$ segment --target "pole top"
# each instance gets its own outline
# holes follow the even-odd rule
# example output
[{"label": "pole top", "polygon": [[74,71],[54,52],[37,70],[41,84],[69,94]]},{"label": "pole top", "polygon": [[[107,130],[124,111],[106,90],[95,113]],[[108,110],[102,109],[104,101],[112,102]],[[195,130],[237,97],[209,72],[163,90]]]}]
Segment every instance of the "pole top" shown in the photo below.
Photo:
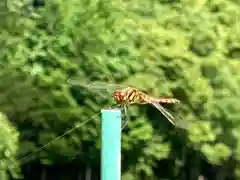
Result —
[{"label": "pole top", "polygon": [[109,109],[105,108],[107,109],[102,109],[101,111],[102,113],[107,112],[118,112],[122,110],[118,108],[107,108]]}]

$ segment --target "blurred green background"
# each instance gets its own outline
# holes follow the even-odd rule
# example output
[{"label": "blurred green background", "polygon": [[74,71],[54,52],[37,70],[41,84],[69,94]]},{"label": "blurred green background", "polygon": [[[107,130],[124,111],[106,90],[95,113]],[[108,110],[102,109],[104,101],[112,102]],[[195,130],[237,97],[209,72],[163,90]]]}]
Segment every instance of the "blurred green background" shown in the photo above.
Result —
[{"label": "blurred green background", "polygon": [[[187,131],[174,127],[152,106],[130,106],[128,113],[131,119],[122,133],[122,180],[231,180],[240,179],[240,31],[240,0],[149,0],[145,1],[135,0],[64,0],[46,1],[43,7],[32,7],[30,2],[15,0],[8,0],[7,6],[1,6],[0,63],[0,173],[0,180],[15,179],[38,180],[73,180],[98,180],[100,172],[100,109],[114,105],[110,93],[99,91],[90,91],[77,86],[72,86],[67,83],[68,78],[79,79],[79,83],[90,80],[96,80],[125,86],[129,85],[143,90],[156,97],[172,96],[181,100],[182,104],[168,107],[186,122],[195,122]],[[78,128],[24,159],[21,159],[74,127]],[[95,115],[91,121],[81,126],[79,125]]]}]

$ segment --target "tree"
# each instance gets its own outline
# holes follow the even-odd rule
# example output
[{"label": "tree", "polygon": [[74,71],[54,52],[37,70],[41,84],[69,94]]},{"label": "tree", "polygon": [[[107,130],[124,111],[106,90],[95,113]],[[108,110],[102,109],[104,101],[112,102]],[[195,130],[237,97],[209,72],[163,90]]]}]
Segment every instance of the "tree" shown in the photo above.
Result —
[{"label": "tree", "polygon": [[0,150],[1,158],[0,156],[1,161],[0,166],[1,171],[0,172],[0,177],[2,180],[6,180],[10,177],[8,177],[8,172],[10,173],[13,178],[17,178],[21,177],[19,173],[20,171],[17,161],[15,157],[17,153],[18,149],[18,138],[19,134],[13,125],[11,125],[11,124],[3,113],[1,113],[0,116],[1,121],[0,126],[1,127],[0,134],[1,147]]},{"label": "tree", "polygon": [[[218,165],[223,168],[217,171],[212,179],[226,178],[235,170],[237,176],[239,169],[233,166],[238,160],[239,139],[238,132],[238,100],[239,78],[237,74],[239,54],[239,10],[239,4],[235,1],[158,1],[139,2],[134,0],[126,2],[85,1],[69,0],[46,4],[45,8],[36,12],[37,16],[33,19],[16,15],[22,22],[20,28],[16,23],[12,23],[18,31],[9,33],[8,38],[3,40],[8,46],[1,55],[4,59],[4,67],[14,67],[17,72],[26,76],[27,87],[35,91],[23,96],[29,100],[34,99],[34,103],[23,112],[20,117],[23,121],[15,121],[25,139],[21,141],[22,157],[30,151],[34,151],[51,140],[60,136],[68,129],[79,125],[98,113],[101,108],[112,104],[107,93],[88,92],[78,87],[72,87],[67,82],[68,78],[78,79],[80,83],[89,80],[109,81],[124,85],[129,85],[142,89],[155,96],[175,96],[183,102],[182,106],[172,108],[181,117],[188,127],[185,131],[171,126],[159,112],[150,107],[129,107],[130,120],[127,127],[122,133],[123,171],[123,180],[169,178],[196,179],[199,174],[207,174],[201,166],[207,164],[213,166]],[[92,121],[49,145],[30,158],[29,164],[40,160],[41,164],[47,165],[73,163],[99,168],[99,143],[100,139],[99,120],[95,117]],[[164,162],[171,167],[168,172],[158,171]],[[15,107],[11,104],[7,103],[14,111],[9,119],[13,120],[17,117]],[[12,22],[18,22],[11,16]]]}]

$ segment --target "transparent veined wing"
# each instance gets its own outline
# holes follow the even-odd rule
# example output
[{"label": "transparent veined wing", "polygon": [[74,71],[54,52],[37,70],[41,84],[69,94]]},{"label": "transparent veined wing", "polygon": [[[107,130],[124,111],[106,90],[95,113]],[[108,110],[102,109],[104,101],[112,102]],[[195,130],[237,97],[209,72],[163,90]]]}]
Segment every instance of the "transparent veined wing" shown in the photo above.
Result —
[{"label": "transparent veined wing", "polygon": [[185,129],[189,129],[191,125],[191,123],[189,122],[187,122],[180,118],[174,115],[174,113],[169,110],[165,108],[160,104],[157,102],[152,101],[148,103],[152,104],[155,108],[156,108],[166,117],[169,122],[175,126]]},{"label": "transparent veined wing", "polygon": [[100,96],[106,99],[112,98],[112,95],[114,91],[118,89],[122,89],[125,88],[124,86],[116,84],[108,83],[109,82],[95,81],[88,81],[76,79],[68,79],[67,81],[69,85],[73,86],[74,87],[78,87],[79,89],[79,91],[84,92],[84,91],[87,92],[95,93]]},{"label": "transparent veined wing", "polygon": [[118,89],[121,89],[126,88],[125,86],[116,84],[109,83],[105,82],[97,81],[83,81],[75,79],[68,79],[67,81],[70,85],[77,86],[82,86],[82,87],[96,91],[107,91],[112,93],[113,92]]}]

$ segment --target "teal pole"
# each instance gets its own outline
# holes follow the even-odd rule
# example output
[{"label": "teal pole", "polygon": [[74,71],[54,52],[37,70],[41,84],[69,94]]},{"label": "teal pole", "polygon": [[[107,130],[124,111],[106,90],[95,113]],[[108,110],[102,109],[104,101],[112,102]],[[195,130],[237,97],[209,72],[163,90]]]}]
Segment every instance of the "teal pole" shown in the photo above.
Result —
[{"label": "teal pole", "polygon": [[103,109],[101,112],[101,117],[102,121],[101,128],[102,132],[101,133],[101,180],[120,180],[121,176],[121,110],[119,109]]}]

